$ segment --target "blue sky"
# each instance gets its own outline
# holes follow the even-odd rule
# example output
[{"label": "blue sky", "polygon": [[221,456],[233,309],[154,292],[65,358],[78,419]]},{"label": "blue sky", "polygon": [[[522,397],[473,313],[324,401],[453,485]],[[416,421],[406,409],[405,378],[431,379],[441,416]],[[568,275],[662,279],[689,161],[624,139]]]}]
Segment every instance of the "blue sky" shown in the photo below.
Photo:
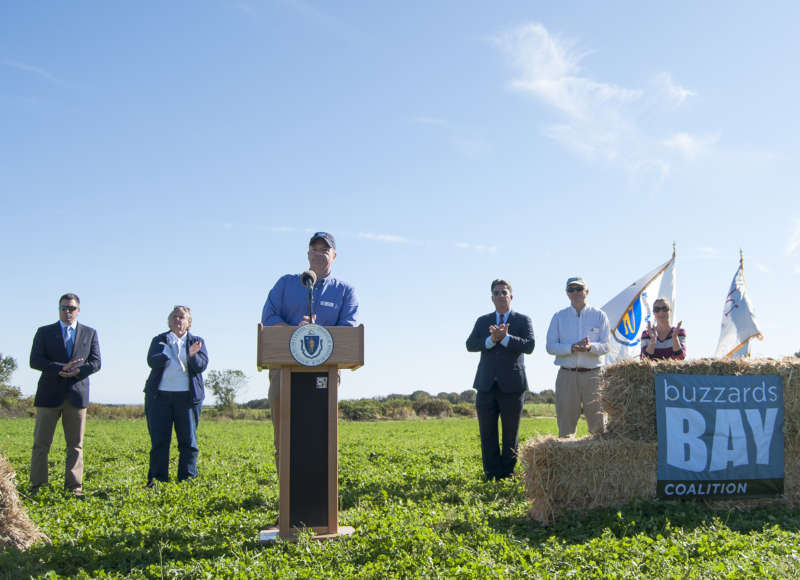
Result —
[{"label": "blue sky", "polygon": [[800,281],[800,212],[798,148],[797,3],[776,1],[754,9],[743,3],[611,3],[347,2],[98,2],[8,2],[0,5],[0,242],[5,264],[0,291],[5,312],[0,351],[21,363],[13,382],[33,394],[38,374],[26,367],[34,328],[57,320],[57,296],[71,290],[82,297],[81,321],[98,329],[104,368],[92,378],[92,400],[113,403],[141,403],[149,339],[166,328],[166,316],[175,303],[193,307],[193,331],[206,339],[213,369],[242,369],[251,379],[240,400],[265,397],[267,376],[255,370],[255,329],[267,291],[282,273],[303,271],[309,233],[324,229],[337,235],[339,254],[333,272],[358,288],[367,341],[365,367],[343,375],[343,399],[392,393],[463,391],[471,386],[478,357],[463,346],[476,317],[491,310],[489,282],[503,276],[514,285],[514,308],[533,317],[538,346],[526,362],[533,391],[552,387],[556,371],[543,343],[551,315],[567,305],[565,278],[580,273],[590,284],[589,302],[599,306],[669,256],[677,243],[677,314],[688,334],[689,356],[710,356],[716,347],[724,299],[743,248],[748,291],[766,339],[753,346],[755,356],[784,356],[800,349],[793,285]]}]

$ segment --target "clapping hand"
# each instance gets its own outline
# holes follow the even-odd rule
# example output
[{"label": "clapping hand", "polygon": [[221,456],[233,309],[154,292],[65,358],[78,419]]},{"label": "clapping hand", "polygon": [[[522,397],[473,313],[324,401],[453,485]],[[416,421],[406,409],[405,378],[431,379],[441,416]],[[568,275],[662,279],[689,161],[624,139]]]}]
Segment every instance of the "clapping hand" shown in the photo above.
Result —
[{"label": "clapping hand", "polygon": [[682,349],[679,337],[679,333],[681,329],[682,321],[679,321],[677,325],[672,328],[672,343],[673,343],[672,347],[675,352],[682,350]]},{"label": "clapping hand", "polygon": [[63,366],[61,370],[58,374],[63,378],[71,378],[77,376],[80,370],[76,367],[85,359],[81,358],[77,358],[71,360]]},{"label": "clapping hand", "polygon": [[589,352],[591,347],[590,346],[588,337],[584,337],[584,338],[577,342],[573,344],[571,348],[572,352]]},{"label": "clapping hand", "polygon": [[196,354],[201,350],[202,346],[202,342],[198,340],[197,340],[189,346],[189,355],[190,357],[195,355]]}]

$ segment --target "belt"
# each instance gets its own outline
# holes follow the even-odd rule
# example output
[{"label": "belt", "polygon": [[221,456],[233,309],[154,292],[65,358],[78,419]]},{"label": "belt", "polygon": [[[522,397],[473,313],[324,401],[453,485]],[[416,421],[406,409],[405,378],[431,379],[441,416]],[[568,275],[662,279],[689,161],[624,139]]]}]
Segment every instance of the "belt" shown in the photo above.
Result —
[{"label": "belt", "polygon": [[600,369],[600,367],[590,368],[576,367],[578,368],[561,367],[562,369],[567,371],[582,372],[588,372],[598,370]]}]

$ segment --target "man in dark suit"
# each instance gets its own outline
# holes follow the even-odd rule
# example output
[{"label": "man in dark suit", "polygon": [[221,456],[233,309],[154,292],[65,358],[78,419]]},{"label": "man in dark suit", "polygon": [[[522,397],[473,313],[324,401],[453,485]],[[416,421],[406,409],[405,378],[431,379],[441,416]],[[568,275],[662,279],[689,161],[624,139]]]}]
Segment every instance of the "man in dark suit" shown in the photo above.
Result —
[{"label": "man in dark suit", "polygon": [[30,356],[30,366],[41,372],[34,401],[37,410],[36,415],[30,473],[31,493],[36,494],[41,486],[48,484],[48,455],[58,420],[61,417],[66,445],[65,488],[78,498],[83,498],[82,484],[83,468],[82,444],[89,398],[89,375],[98,371],[101,365],[98,338],[95,330],[77,322],[81,302],[76,294],[68,293],[60,297],[59,304],[59,322],[39,328],[35,334]]},{"label": "man in dark suit", "polygon": [[[512,292],[511,286],[506,280],[496,279],[491,284],[492,300],[496,308],[495,312],[479,317],[466,343],[467,351],[481,353],[480,359],[473,387],[477,390],[476,407],[479,426],[484,473],[487,480],[511,477],[517,460],[518,430],[527,388],[527,381],[524,364],[524,354],[532,354],[535,343],[531,318],[511,310]],[[498,416],[502,425],[502,452],[498,446]]]}]

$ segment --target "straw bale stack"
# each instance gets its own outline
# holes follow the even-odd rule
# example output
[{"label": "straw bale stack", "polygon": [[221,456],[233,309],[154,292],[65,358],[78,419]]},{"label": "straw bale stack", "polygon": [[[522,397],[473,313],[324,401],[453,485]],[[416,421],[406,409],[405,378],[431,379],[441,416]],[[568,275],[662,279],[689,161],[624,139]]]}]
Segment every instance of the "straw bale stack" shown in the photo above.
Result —
[{"label": "straw bale stack", "polygon": [[[607,431],[604,435],[578,439],[559,439],[549,436],[527,441],[520,448],[520,456],[525,472],[524,476],[531,507],[530,516],[548,524],[561,512],[568,509],[584,509],[619,505],[638,499],[655,498],[657,475],[657,444],[654,372],[711,375],[781,375],[784,385],[784,457],[785,465],[784,492],[785,500],[794,505],[800,505],[800,358],[788,357],[783,359],[702,359],[687,361],[626,361],[606,368],[599,397],[608,418]],[[749,500],[706,501],[713,508],[748,507],[775,500]]]},{"label": "straw bale stack", "polygon": [[783,377],[784,387],[785,421],[784,432],[787,439],[797,439],[800,444],[800,357],[787,357],[783,359],[699,359],[687,361],[669,360],[654,362],[647,360],[621,362],[606,368],[599,396],[602,407],[608,418],[607,433],[635,440],[657,441],[654,389],[654,372],[685,374],[718,375],[756,375],[777,374]]},{"label": "straw bale stack", "polygon": [[557,439],[551,435],[525,442],[520,449],[520,457],[525,470],[525,480],[528,496],[531,502],[530,517],[545,523],[551,523],[557,514],[567,509],[583,509],[619,505],[635,499],[655,498],[656,482],[657,448],[655,442],[645,442],[616,437],[597,436],[578,439]]},{"label": "straw bale stack", "polygon": [[50,543],[49,539],[43,534],[38,529],[28,516],[18,497],[16,486],[14,481],[15,473],[6,458],[0,453],[0,546],[4,549],[8,547],[14,547],[20,550],[25,550],[38,540]]}]

